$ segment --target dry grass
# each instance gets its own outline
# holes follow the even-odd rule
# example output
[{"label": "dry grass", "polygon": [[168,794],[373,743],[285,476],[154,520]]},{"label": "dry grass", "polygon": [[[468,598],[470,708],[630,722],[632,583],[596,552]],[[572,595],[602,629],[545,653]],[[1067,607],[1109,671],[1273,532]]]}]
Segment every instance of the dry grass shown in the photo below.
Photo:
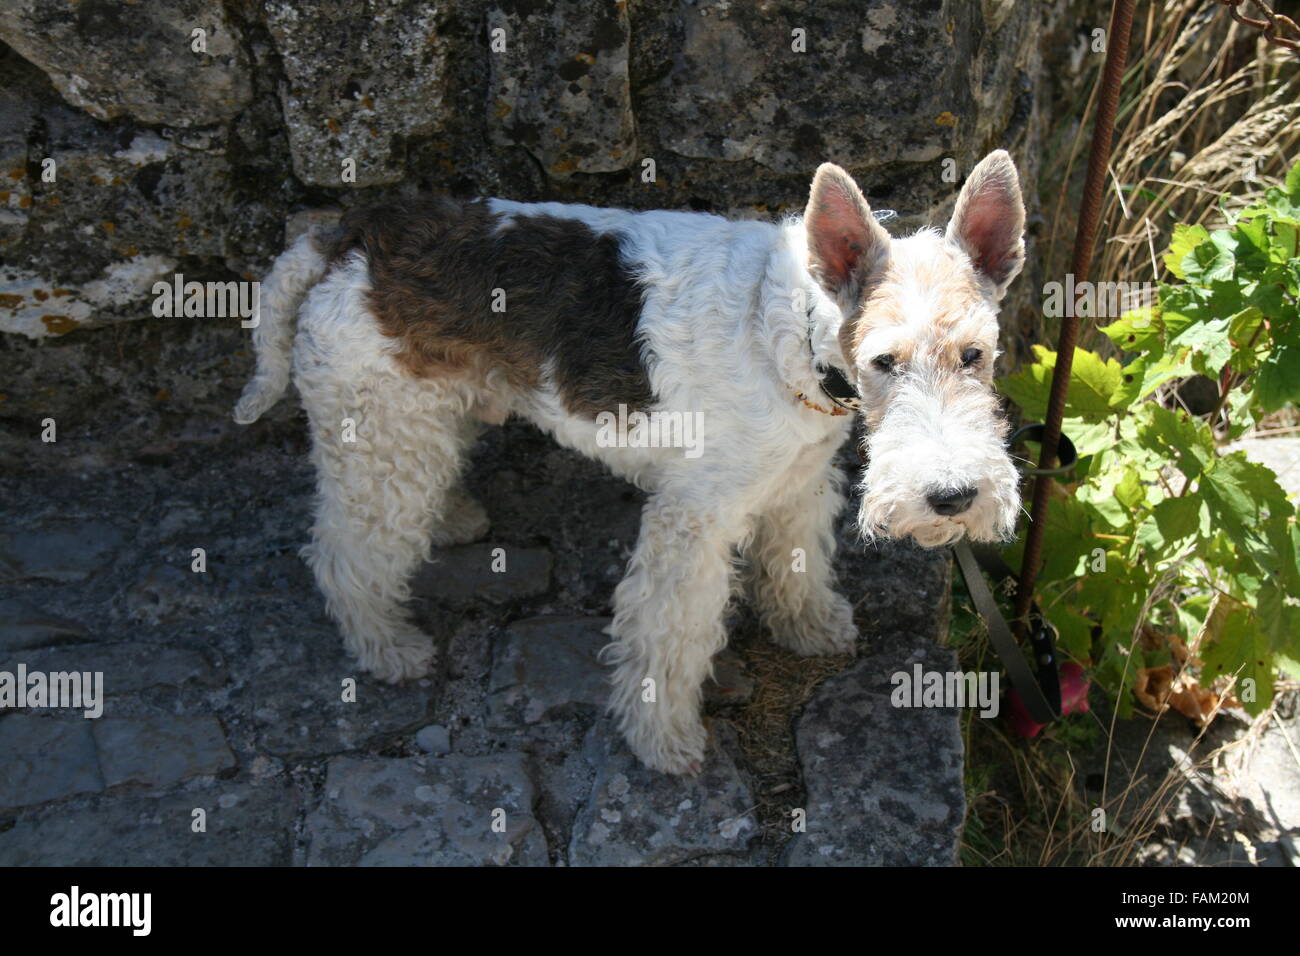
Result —
[{"label": "dry grass", "polygon": [[[1176,222],[1221,224],[1220,198],[1227,195],[1226,206],[1240,208],[1281,179],[1300,149],[1300,57],[1262,40],[1257,31],[1235,22],[1222,7],[1204,0],[1155,0],[1135,25],[1102,212],[1101,243],[1094,258],[1092,279],[1134,282],[1168,279],[1159,260]],[[1085,165],[1090,128],[1077,122],[1077,117],[1091,114],[1097,94],[1095,85],[1086,103],[1062,104],[1061,115],[1072,118],[1059,124],[1048,141],[1053,144],[1041,183],[1059,185],[1053,195],[1043,194],[1044,209],[1052,211],[1052,229],[1045,244],[1046,276],[1060,276],[1068,272],[1076,223],[1077,197]],[[1094,349],[1107,347],[1109,342],[1085,325],[1079,344]]]},{"label": "dry grass", "polygon": [[849,666],[853,659],[850,655],[800,658],[765,639],[754,639],[739,648],[756,688],[752,699],[730,716],[737,730],[742,753],[754,774],[755,810],[763,842],[776,847],[791,836],[791,807],[804,806],[804,792],[794,741],[794,719],[812,695],[818,684]]}]

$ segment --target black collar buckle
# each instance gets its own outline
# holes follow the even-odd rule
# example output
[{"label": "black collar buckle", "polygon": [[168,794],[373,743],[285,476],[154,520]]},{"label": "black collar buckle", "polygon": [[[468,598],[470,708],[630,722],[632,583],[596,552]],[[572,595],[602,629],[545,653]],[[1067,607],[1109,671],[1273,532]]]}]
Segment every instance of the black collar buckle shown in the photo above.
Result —
[{"label": "black collar buckle", "polygon": [[839,369],[834,367],[824,368],[819,365],[814,365],[819,375],[819,385],[823,394],[836,405],[850,411],[859,411],[863,407],[860,395]]}]

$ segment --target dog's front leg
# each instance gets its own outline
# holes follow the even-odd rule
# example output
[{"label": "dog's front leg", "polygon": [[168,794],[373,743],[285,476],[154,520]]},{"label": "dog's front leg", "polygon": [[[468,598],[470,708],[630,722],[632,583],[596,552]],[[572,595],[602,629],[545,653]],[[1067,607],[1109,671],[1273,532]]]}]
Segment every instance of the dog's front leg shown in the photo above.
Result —
[{"label": "dog's front leg", "polygon": [[811,468],[805,458],[799,470],[791,474],[756,522],[754,537],[748,549],[757,605],[761,619],[775,642],[801,656],[852,652],[857,638],[852,606],[835,588],[834,558],[836,547],[834,522],[844,503],[842,474],[830,459],[835,447],[827,446],[822,459]]},{"label": "dog's front leg", "polygon": [[625,576],[615,592],[615,615],[608,631],[615,640],[605,650],[605,659],[616,664],[610,708],[634,753],[649,767],[669,773],[695,773],[702,767],[707,734],[701,719],[702,685],[710,674],[712,657],[726,644],[724,614],[731,592],[733,549],[744,532],[740,517],[727,518],[724,509],[708,511],[694,505],[687,508],[661,493],[645,506],[638,543]]}]

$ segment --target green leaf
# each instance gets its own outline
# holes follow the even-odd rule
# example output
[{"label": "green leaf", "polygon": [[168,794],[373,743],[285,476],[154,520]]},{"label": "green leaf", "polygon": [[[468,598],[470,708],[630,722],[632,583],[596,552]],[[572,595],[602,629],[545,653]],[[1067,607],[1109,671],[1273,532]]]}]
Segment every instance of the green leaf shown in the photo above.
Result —
[{"label": "green leaf", "polygon": [[1172,341],[1189,329],[1193,328],[1199,323],[1206,321],[1212,317],[1208,315],[1208,306],[1195,300],[1184,301],[1180,306],[1180,310],[1170,309],[1165,310],[1162,315],[1162,322],[1167,338]]},{"label": "green leaf", "polygon": [[[1276,563],[1272,570],[1285,593],[1300,596],[1300,523],[1292,521],[1272,522],[1265,529],[1266,537],[1269,545],[1276,557]],[[1294,635],[1300,641],[1300,630]]]},{"label": "green leaf", "polygon": [[[1116,359],[1103,360],[1095,354],[1080,348],[1075,348],[1066,405],[1066,415],[1086,421],[1101,421],[1112,417],[1111,399],[1122,379],[1122,369]],[[1037,344],[1033,349],[1037,360],[1014,374],[998,379],[997,387],[1023,410],[1028,419],[1045,418],[1048,397],[1057,357],[1057,353]]]},{"label": "green leaf", "polygon": [[1191,596],[1179,603],[1175,609],[1176,616],[1179,627],[1185,635],[1196,635],[1204,625],[1210,607],[1211,597],[1205,593]]},{"label": "green leaf", "polygon": [[1285,336],[1275,338],[1274,348],[1261,363],[1255,387],[1255,397],[1263,412],[1267,414],[1277,410],[1289,402],[1300,402],[1300,333],[1293,331]]},{"label": "green leaf", "polygon": [[1202,504],[1197,499],[1189,497],[1168,498],[1159,503],[1153,510],[1153,516],[1163,535],[1170,540],[1180,540],[1197,533],[1201,525],[1200,514]]},{"label": "green leaf", "polygon": [[[1095,517],[1090,506],[1076,497],[1067,495],[1055,495],[1049,500],[1045,522],[1045,539],[1048,543],[1039,577],[1045,586],[1052,582],[1073,581],[1085,566],[1083,559],[1097,546],[1092,531],[1092,525]],[[1004,552],[1004,557],[1012,567],[1020,567],[1023,550],[1023,539],[1019,539]]]},{"label": "green leaf", "polygon": [[1278,264],[1284,264],[1300,255],[1300,239],[1297,238],[1300,227],[1293,223],[1283,222],[1274,223],[1274,235],[1269,248],[1269,259]]},{"label": "green leaf", "polygon": [[1064,418],[1062,424],[1062,433],[1071,440],[1075,447],[1078,457],[1082,459],[1114,446],[1115,442],[1115,430],[1114,423],[1110,421],[1096,422],[1087,422],[1078,418]]},{"label": "green leaf", "polygon": [[1217,230],[1209,236],[1210,241],[1199,244],[1184,256],[1181,262],[1182,271],[1187,280],[1207,285],[1211,283],[1232,280],[1236,264],[1230,233],[1224,230]]},{"label": "green leaf", "polygon": [[1261,215],[1246,221],[1240,221],[1235,230],[1241,241],[1236,252],[1238,259],[1249,257],[1250,262],[1269,259],[1270,241],[1268,226],[1270,221],[1268,215]]},{"label": "green leaf", "polygon": [[1107,531],[1124,531],[1128,529],[1132,519],[1132,513],[1122,505],[1114,494],[1113,486],[1105,493],[1092,495],[1088,500],[1097,515],[1101,517],[1109,527]]},{"label": "green leaf", "polygon": [[1099,329],[1104,334],[1118,347],[1130,351],[1144,351],[1160,347],[1162,338],[1162,327],[1156,307],[1146,307],[1133,310],[1122,315],[1117,321]]},{"label": "green leaf", "polygon": [[1155,350],[1139,356],[1122,369],[1121,381],[1112,397],[1112,406],[1118,409],[1127,408],[1147,397],[1161,385],[1171,380],[1193,374],[1194,370],[1189,360],[1191,355],[1191,349],[1180,349],[1169,356]]},{"label": "green leaf", "polygon": [[1300,217],[1300,205],[1293,201],[1289,194],[1280,189],[1270,187],[1265,194],[1265,200],[1273,219],[1295,221]]},{"label": "green leaf", "polygon": [[[1220,676],[1237,676],[1236,692],[1248,713],[1258,716],[1271,702],[1273,695],[1273,680],[1272,651],[1269,638],[1259,627],[1256,617],[1247,606],[1238,605],[1232,608],[1225,618],[1216,638],[1201,647],[1200,654],[1203,663],[1202,684],[1207,685]],[[1246,681],[1254,681],[1253,696]]]},{"label": "green leaf", "polygon": [[1231,357],[1233,351],[1229,336],[1229,319],[1219,318],[1192,324],[1171,338],[1171,344],[1191,349],[1193,353],[1193,366],[1198,371],[1211,377],[1216,377]]},{"label": "green leaf", "polygon": [[1094,546],[1090,510],[1086,504],[1073,497],[1054,497],[1049,503],[1046,519],[1045,540],[1051,542],[1050,551],[1055,552],[1047,556],[1040,573],[1045,580],[1065,580],[1075,577],[1079,571],[1080,559],[1088,555]]},{"label": "green leaf", "polygon": [[1250,394],[1242,387],[1231,390],[1227,407],[1229,428],[1226,436],[1228,441],[1235,441],[1251,430],[1257,427],[1262,414],[1258,410],[1258,406],[1251,398]]},{"label": "green leaf", "polygon": [[1228,335],[1233,344],[1240,346],[1245,346],[1254,338],[1263,321],[1263,314],[1259,308],[1253,306],[1242,310],[1229,318],[1228,323]]},{"label": "green leaf", "polygon": [[1115,486],[1114,493],[1116,498],[1127,508],[1134,509],[1145,503],[1146,497],[1146,489],[1137,472],[1131,468],[1125,468],[1119,481]]},{"label": "green leaf", "polygon": [[1103,360],[1096,354],[1076,347],[1072,366],[1067,406],[1074,414],[1086,420],[1104,420],[1112,414],[1111,400],[1122,379],[1122,368],[1116,359]]},{"label": "green leaf", "polygon": [[1270,641],[1270,649],[1285,645],[1289,636],[1286,632],[1285,607],[1284,596],[1274,581],[1263,581],[1256,596],[1255,612],[1260,628]]},{"label": "green leaf", "polygon": [[1085,665],[1090,663],[1092,651],[1092,633],[1094,625],[1089,618],[1065,604],[1057,604],[1048,615],[1051,624],[1056,628],[1058,635],[1058,648],[1075,661]]},{"label": "green leaf", "polygon": [[1031,347],[1036,359],[1022,366],[1018,372],[998,379],[995,386],[1020,408],[1028,420],[1043,420],[1046,416],[1051,380],[1055,363],[1055,353],[1040,344]]},{"label": "green leaf", "polygon": [[1121,640],[1126,648],[1130,643],[1133,635],[1134,623],[1150,590],[1150,581],[1143,566],[1129,564],[1117,551],[1107,550],[1106,555],[1106,572],[1089,575],[1081,580],[1080,595],[1082,606],[1097,616],[1101,623],[1106,640]]},{"label": "green leaf", "polygon": [[1164,257],[1164,264],[1179,280],[1188,278],[1182,266],[1185,259],[1195,248],[1209,239],[1209,232],[1202,226],[1193,226],[1178,224],[1174,228],[1169,251]]},{"label": "green leaf", "polygon": [[1294,510],[1272,471],[1262,464],[1250,461],[1239,451],[1217,459],[1201,476],[1200,491],[1217,525],[1230,533],[1239,544],[1244,532],[1252,535],[1263,526],[1266,517],[1275,520],[1288,518]]},{"label": "green leaf", "polygon": [[1183,413],[1177,413],[1150,403],[1142,407],[1147,420],[1139,427],[1139,437],[1147,447],[1168,452],[1174,456],[1176,466],[1190,480],[1194,480],[1213,459],[1215,446],[1213,435],[1204,423]]},{"label": "green leaf", "polygon": [[1300,204],[1300,160],[1291,167],[1285,178],[1285,191],[1293,203]]},{"label": "green leaf", "polygon": [[1300,678],[1300,608],[1293,605],[1283,605],[1281,612],[1281,621],[1278,634],[1274,635],[1273,644],[1274,658],[1278,667],[1284,670],[1293,677]]},{"label": "green leaf", "polygon": [[1294,307],[1289,305],[1287,291],[1281,281],[1283,277],[1281,268],[1271,268],[1265,272],[1272,275],[1272,281],[1261,280],[1248,282],[1242,287],[1246,294],[1245,301],[1261,310],[1266,318],[1277,319],[1286,315],[1289,309],[1294,315]]}]

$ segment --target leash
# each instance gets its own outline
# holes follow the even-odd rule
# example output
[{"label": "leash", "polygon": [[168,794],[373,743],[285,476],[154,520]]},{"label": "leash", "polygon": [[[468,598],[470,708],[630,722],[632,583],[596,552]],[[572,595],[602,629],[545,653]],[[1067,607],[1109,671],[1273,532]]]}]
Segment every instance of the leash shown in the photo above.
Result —
[{"label": "leash", "polygon": [[[1061,692],[1053,629],[1046,623],[1036,602],[1028,601],[1026,630],[1032,654],[1032,664],[1025,657],[985,579],[985,573],[1000,586],[1007,581],[1018,581],[1018,576],[993,549],[983,545],[973,548],[964,537],[952,547],[955,560],[977,611],[987,626],[991,645],[1006,669],[1008,677],[1033,720],[1040,724],[1047,724],[1059,719],[1061,711]],[[1069,438],[1062,434],[1058,440],[1058,463],[1053,469],[1023,468],[1021,473],[1038,476],[1066,474],[1077,462],[1077,452]],[[1009,440],[1013,446],[1019,438],[1041,441],[1046,427],[1041,424],[1029,424],[1018,429]]]},{"label": "leash", "polygon": [[1054,633],[1043,620],[1036,603],[1031,605],[1028,634],[1036,669],[1027,661],[1009,627],[983,575],[987,573],[999,583],[1017,578],[1015,573],[994,551],[982,547],[976,552],[964,537],[951,548],[976,610],[987,625],[991,645],[1004,666],[1013,688],[1017,691],[1034,721],[1040,724],[1051,723],[1060,717],[1061,697],[1059,675],[1056,665]]}]

